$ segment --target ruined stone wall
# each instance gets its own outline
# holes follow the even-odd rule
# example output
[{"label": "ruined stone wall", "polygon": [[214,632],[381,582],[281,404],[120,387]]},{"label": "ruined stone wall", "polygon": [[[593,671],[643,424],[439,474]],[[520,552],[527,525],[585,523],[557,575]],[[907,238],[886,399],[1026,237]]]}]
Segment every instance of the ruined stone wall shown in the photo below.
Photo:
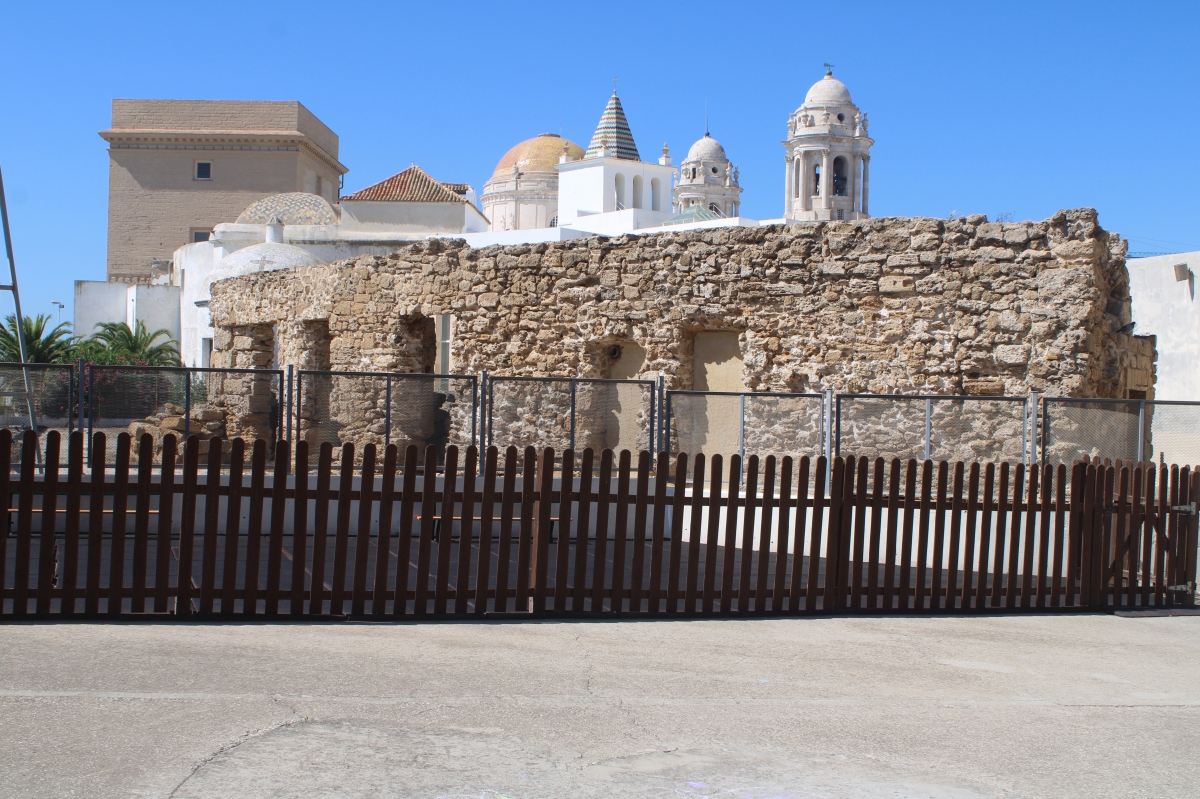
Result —
[{"label": "ruined stone wall", "polygon": [[273,324],[281,359],[304,357],[292,331],[318,320],[328,327],[330,369],[411,371],[429,327],[420,320],[445,313],[454,316],[453,371],[499,375],[607,376],[606,346],[633,341],[646,351],[641,377],[664,376],[668,388],[692,388],[692,338],[699,331],[732,330],[739,334],[748,391],[1025,395],[1032,390],[1060,396],[1125,397],[1130,390],[1153,393],[1154,341],[1120,332],[1131,319],[1124,241],[1099,227],[1094,209],[1075,209],[1039,222],[989,223],[981,215],[959,219],[893,218],[664,233],[473,249],[458,241],[428,240],[391,255],[235,278],[214,284],[210,307],[215,327],[231,333],[215,340],[214,365],[244,361],[235,330]]}]

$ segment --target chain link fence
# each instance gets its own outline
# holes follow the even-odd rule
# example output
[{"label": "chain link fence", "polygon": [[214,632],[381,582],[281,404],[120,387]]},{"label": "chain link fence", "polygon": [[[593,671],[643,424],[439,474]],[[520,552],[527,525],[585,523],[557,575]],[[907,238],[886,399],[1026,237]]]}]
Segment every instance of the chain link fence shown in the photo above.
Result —
[{"label": "chain link fence", "polygon": [[1028,399],[1015,397],[964,397],[854,394],[841,394],[836,399],[835,454],[850,454],[871,459],[875,457],[943,461],[1027,461],[1031,453],[1029,431],[1032,405]]},{"label": "chain link fence", "polygon": [[262,438],[271,446],[282,434],[284,387],[283,372],[272,370],[87,365],[84,370],[81,400],[84,408],[90,459],[93,433],[106,433],[105,463],[115,462],[117,435],[126,431],[137,440],[144,432],[153,435],[155,461],[160,457],[163,435],[172,434],[182,438],[194,433],[203,437],[242,438],[249,442]]},{"label": "chain link fence", "polygon": [[1146,461],[1180,464],[1200,464],[1200,402],[1098,399],[1043,398],[1039,434],[1040,454],[1043,463],[1072,463],[1078,460],[1098,457],[1129,462]]},{"label": "chain link fence", "polygon": [[[36,429],[40,434],[56,429],[64,439],[75,429],[77,418],[75,367],[70,365],[50,364],[29,364],[25,365],[4,363],[0,365],[0,426],[17,431]],[[20,436],[15,434],[11,461],[14,466],[19,464],[21,456]],[[43,436],[40,445],[43,449],[38,458],[44,455],[45,440]]]},{"label": "chain link fence", "polygon": [[825,396],[821,394],[728,392],[670,391],[666,395],[666,413],[664,419],[665,449],[673,454],[721,454],[727,456],[733,453],[800,457],[806,455],[814,458],[827,452],[828,420]]},{"label": "chain link fence", "polygon": [[280,440],[363,444],[467,447],[471,444],[564,449],[667,450],[673,454],[811,456],[851,453],[865,458],[1068,463],[1087,457],[1200,465],[1200,402],[1032,397],[960,397],[899,395],[662,391],[661,381],[311,371],[118,366],[0,363],[0,427],[58,431],[64,438],[77,429],[106,436],[105,463],[114,462],[118,434],[152,434],[157,462],[164,435]]},{"label": "chain link fence", "polygon": [[394,443],[402,450],[409,445],[436,446],[441,454],[449,444],[464,448],[477,442],[478,400],[478,379],[473,376],[354,372],[301,371],[295,372],[295,436],[315,446],[328,441],[336,446],[348,442],[355,443],[359,453],[367,442],[382,447]]},{"label": "chain link fence", "polygon": [[503,449],[509,446],[582,450],[587,448],[640,451],[654,449],[657,429],[657,389],[655,381],[581,378],[495,377],[486,380],[487,410],[487,428],[486,443]]}]

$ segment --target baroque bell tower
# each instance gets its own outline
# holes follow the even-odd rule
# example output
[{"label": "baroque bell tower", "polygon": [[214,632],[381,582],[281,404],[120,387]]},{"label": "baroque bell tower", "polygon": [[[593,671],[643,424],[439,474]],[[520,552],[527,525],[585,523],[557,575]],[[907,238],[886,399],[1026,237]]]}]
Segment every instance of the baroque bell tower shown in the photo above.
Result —
[{"label": "baroque bell tower", "polygon": [[783,143],[786,155],[785,217],[803,221],[860,219],[869,217],[868,204],[870,148],[874,141],[867,136],[868,119],[853,102],[846,86],[832,75],[832,67],[827,64],[825,76],[810,88],[803,103],[791,116],[788,123],[788,137]]}]

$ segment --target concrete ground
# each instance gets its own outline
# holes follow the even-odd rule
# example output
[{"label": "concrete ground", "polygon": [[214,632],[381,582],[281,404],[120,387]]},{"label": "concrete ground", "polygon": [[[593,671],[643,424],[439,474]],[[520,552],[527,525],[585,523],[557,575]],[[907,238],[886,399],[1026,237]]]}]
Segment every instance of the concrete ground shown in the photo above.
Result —
[{"label": "concrete ground", "polygon": [[953,618],[856,618],[669,622],[379,625],[185,625],[53,624],[0,626],[0,787],[3,797],[487,797],[937,797],[1170,797],[1195,795],[1200,778],[1194,735],[1200,721],[1200,616],[1131,618],[1088,616]]}]

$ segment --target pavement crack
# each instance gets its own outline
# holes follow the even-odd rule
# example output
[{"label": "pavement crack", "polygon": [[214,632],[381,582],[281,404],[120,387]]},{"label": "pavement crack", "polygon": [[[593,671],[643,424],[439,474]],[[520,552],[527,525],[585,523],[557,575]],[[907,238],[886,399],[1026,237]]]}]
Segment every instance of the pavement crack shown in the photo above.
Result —
[{"label": "pavement crack", "polygon": [[592,685],[594,670],[594,664],[589,651],[582,641],[579,633],[575,633],[574,638],[575,642],[579,645],[586,665],[585,676],[586,680],[585,687],[588,694],[594,696]]},{"label": "pavement crack", "polygon": [[175,797],[177,793],[201,768],[219,757],[232,751],[245,742],[277,730],[310,720],[308,716],[302,714],[295,708],[290,705],[280,696],[273,696],[272,701],[287,709],[292,714],[294,718],[284,719],[265,727],[249,731],[230,742],[222,746],[207,756],[193,763],[189,773],[168,793],[168,799]]}]

